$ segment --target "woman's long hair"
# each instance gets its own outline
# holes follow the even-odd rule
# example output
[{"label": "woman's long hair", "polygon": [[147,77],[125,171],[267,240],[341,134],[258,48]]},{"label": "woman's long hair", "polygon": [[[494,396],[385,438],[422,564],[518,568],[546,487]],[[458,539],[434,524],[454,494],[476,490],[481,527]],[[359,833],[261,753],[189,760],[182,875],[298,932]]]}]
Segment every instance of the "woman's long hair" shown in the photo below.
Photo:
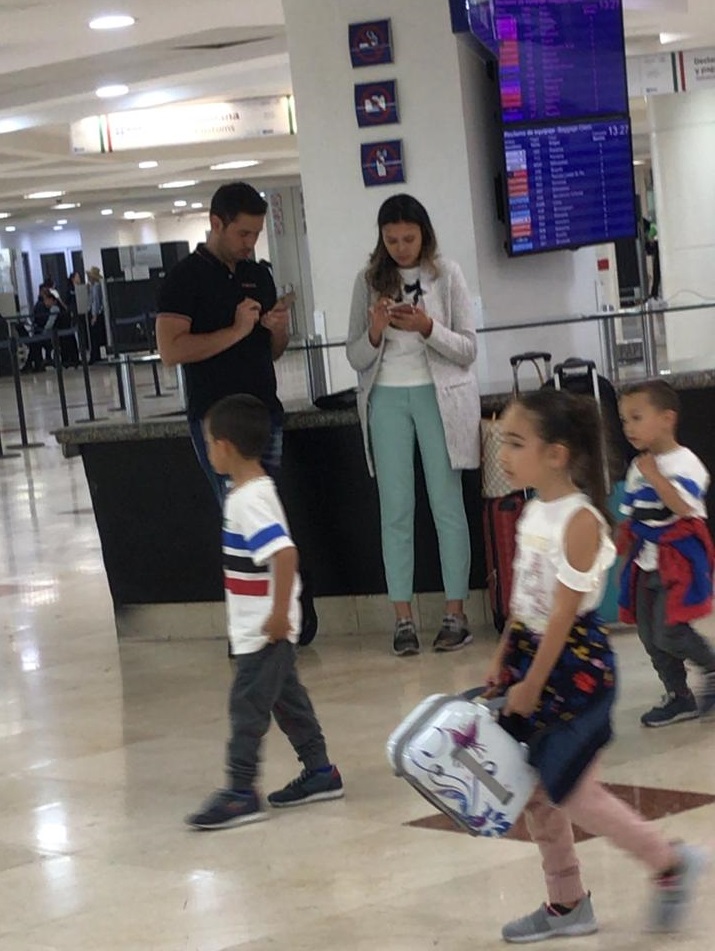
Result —
[{"label": "woman's long hair", "polygon": [[565,446],[569,453],[569,471],[574,484],[587,494],[608,525],[613,528],[613,520],[607,505],[606,469],[606,452],[604,430],[596,401],[590,396],[574,395],[566,391],[558,391],[548,387],[523,395],[517,399],[518,404],[534,418],[538,435],[546,444],[560,444]]},{"label": "woman's long hair", "polygon": [[401,283],[398,267],[390,255],[384,243],[382,232],[383,227],[389,224],[406,223],[415,224],[420,227],[422,235],[422,244],[420,262],[422,266],[427,265],[432,271],[434,278],[439,274],[435,259],[438,253],[436,236],[428,212],[420,202],[409,194],[398,194],[387,199],[382,205],[378,213],[378,241],[370,257],[366,276],[368,285],[380,295],[394,297],[400,293]]}]

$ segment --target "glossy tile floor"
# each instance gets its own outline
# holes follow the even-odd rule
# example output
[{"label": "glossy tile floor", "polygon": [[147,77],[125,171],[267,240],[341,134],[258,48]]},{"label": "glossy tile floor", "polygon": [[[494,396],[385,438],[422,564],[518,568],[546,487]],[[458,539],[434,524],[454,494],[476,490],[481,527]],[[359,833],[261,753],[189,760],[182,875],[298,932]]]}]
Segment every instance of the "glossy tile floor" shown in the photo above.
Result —
[{"label": "glossy tile floor", "polygon": [[[222,642],[117,644],[99,545],[80,460],[65,461],[46,434],[60,422],[52,378],[48,375],[26,381],[33,433],[48,445],[0,462],[0,611],[0,951],[151,949],[158,951],[335,951],[470,951],[503,947],[498,934],[503,922],[536,906],[543,898],[537,851],[527,842],[474,840],[467,836],[406,825],[431,813],[422,799],[391,775],[383,754],[387,733],[418,701],[431,692],[457,690],[475,684],[493,639],[486,629],[460,654],[397,660],[389,654],[386,635],[332,637],[326,630],[300,658],[301,673],[310,689],[347,787],[347,799],[274,814],[269,822],[230,831],[192,834],[181,821],[221,779],[229,671]],[[617,716],[618,739],[607,753],[605,775],[612,782],[715,795],[715,726],[687,723],[659,731],[642,731],[637,716],[660,692],[633,635],[620,634],[616,641],[621,658],[623,688]],[[593,937],[561,941],[564,949],[708,949],[715,924],[711,879],[704,881],[687,933],[677,939],[651,937],[641,931],[648,883],[642,870],[599,838],[578,846],[603,930]],[[702,842],[712,837],[715,805],[705,805],[658,820],[668,834]],[[284,739],[275,729],[268,738],[263,786],[269,791],[298,772]],[[1,380],[0,397],[3,442],[13,441],[13,399],[7,380]],[[100,406],[114,402],[111,374],[99,368],[94,375]],[[78,378],[70,377],[70,403],[79,403]]]}]

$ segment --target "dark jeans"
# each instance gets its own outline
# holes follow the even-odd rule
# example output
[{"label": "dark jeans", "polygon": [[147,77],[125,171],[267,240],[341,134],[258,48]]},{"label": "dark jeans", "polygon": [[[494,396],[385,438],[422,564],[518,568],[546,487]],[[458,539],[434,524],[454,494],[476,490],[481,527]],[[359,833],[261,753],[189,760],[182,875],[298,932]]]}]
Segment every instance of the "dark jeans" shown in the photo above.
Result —
[{"label": "dark jeans", "polygon": [[706,671],[715,670],[715,652],[708,642],[688,624],[667,625],[665,612],[667,592],[657,571],[650,572],[640,571],[638,579],[636,611],[638,634],[651,660],[653,667],[664,685],[667,692],[682,696],[688,694],[687,675],[684,661],[690,661]]},{"label": "dark jeans", "polygon": [[295,661],[295,647],[286,640],[275,644],[269,644],[258,652],[240,655],[236,658],[237,670],[230,696],[229,705],[231,736],[227,746],[227,768],[231,787],[238,790],[252,788],[258,771],[260,745],[270,726],[271,714],[292,745],[299,759],[307,770],[321,769],[330,765],[323,735],[308,694],[298,677]]}]

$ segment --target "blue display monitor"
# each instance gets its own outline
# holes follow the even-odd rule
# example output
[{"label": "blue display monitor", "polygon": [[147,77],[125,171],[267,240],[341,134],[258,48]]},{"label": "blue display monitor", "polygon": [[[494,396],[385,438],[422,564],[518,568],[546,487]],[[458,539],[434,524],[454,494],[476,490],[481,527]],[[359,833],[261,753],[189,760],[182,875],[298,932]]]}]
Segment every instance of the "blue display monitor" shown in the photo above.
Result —
[{"label": "blue display monitor", "polygon": [[465,0],[467,7],[468,19],[470,32],[487,51],[496,57],[499,50],[494,19],[494,0]]},{"label": "blue display monitor", "polygon": [[636,215],[630,123],[626,118],[613,121],[599,121],[503,130],[506,173],[506,212],[508,231],[508,253],[515,256],[603,243],[636,235]]},{"label": "blue display monitor", "polygon": [[622,0],[494,0],[495,27],[499,46],[499,69],[502,113],[504,124],[551,121],[588,116],[604,116],[628,113],[628,102]]}]

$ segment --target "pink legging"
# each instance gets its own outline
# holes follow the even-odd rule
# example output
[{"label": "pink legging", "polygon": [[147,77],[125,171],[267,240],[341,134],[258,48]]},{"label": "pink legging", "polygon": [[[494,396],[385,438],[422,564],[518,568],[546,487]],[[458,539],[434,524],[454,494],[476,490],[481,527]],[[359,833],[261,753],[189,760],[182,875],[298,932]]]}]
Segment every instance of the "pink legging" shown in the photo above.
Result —
[{"label": "pink legging", "polygon": [[550,903],[571,904],[579,901],[585,893],[581,880],[578,860],[576,856],[572,823],[591,835],[607,837],[614,845],[639,859],[657,874],[670,868],[678,862],[673,848],[654,826],[607,790],[599,781],[597,764],[595,761],[584,774],[570,796],[558,807],[551,803],[543,786],[539,784],[525,809],[527,825],[532,838],[540,850],[547,888]]}]

